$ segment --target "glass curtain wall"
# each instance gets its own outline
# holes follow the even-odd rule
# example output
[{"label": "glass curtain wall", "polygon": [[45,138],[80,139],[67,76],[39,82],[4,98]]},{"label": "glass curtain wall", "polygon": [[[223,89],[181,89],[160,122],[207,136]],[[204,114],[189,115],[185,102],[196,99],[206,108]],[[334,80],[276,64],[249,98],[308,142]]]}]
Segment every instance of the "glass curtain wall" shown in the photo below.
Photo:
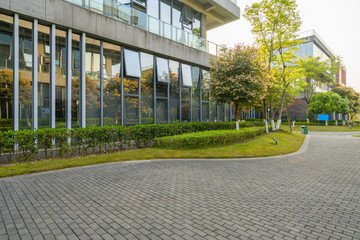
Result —
[{"label": "glass curtain wall", "polygon": [[156,115],[157,113],[156,123],[168,123],[168,101],[170,77],[169,70],[169,62],[167,59],[156,57]]},{"label": "glass curtain wall", "polygon": [[219,105],[218,103],[218,121],[220,122],[224,122],[225,120],[225,104],[220,103]]},{"label": "glass curtain wall", "polygon": [[90,38],[86,38],[86,45],[85,62],[86,84],[86,126],[100,126],[100,41]]},{"label": "glass curtain wall", "polygon": [[80,90],[79,86],[80,72],[80,36],[76,34],[72,34],[72,65],[71,63],[72,71],[72,91],[71,110],[72,118],[72,122],[71,127],[74,128],[78,128],[79,126],[80,111],[79,108],[79,98]]},{"label": "glass curtain wall", "polygon": [[230,104],[225,104],[225,121],[230,121]]},{"label": "glass curtain wall", "polygon": [[33,53],[32,30],[32,22],[25,21],[20,19],[19,22],[19,102],[20,106],[19,111],[19,130],[27,129],[31,129],[32,125],[32,114],[31,110],[32,106],[32,57]]},{"label": "glass curtain wall", "polygon": [[50,69],[50,28],[42,25],[38,25],[38,128],[44,128],[49,127],[50,109],[50,89],[49,91],[50,83],[50,73],[49,75]]},{"label": "glass curtain wall", "polygon": [[171,60],[169,60],[170,81],[170,123],[178,122],[180,121],[179,110],[179,63]]},{"label": "glass curtain wall", "polygon": [[181,64],[181,80],[182,85],[181,90],[181,112],[182,122],[190,122],[191,120],[191,93],[192,79],[191,66],[185,64]]},{"label": "glass curtain wall", "polygon": [[119,125],[121,124],[121,76],[120,72],[121,64],[121,47],[116,45],[104,42],[103,45],[103,86],[104,90],[103,94],[104,98],[104,118],[103,120],[104,126],[108,126]]},{"label": "glass curtain wall", "polygon": [[55,67],[55,83],[56,87],[55,94],[55,103],[56,111],[55,109],[56,124],[56,128],[65,128],[65,103],[66,71],[66,32],[61,30],[56,29],[56,34]]},{"label": "glass curtain wall", "polygon": [[140,56],[139,52],[132,51],[125,48],[124,53],[124,59],[125,71],[123,80],[124,102],[124,124],[139,124],[139,84],[141,76]]},{"label": "glass curtain wall", "polygon": [[202,89],[203,87],[202,94],[202,121],[205,122],[209,122],[210,120],[210,100],[209,96],[210,96],[209,90],[210,88],[208,83],[210,79],[210,72],[205,70],[202,70]]},{"label": "glass curtain wall", "polygon": [[154,56],[146,53],[140,53],[141,63],[141,69],[142,73],[141,82],[141,124],[153,124],[154,122],[154,95],[153,97],[154,87],[153,83],[154,77]]},{"label": "glass curtain wall", "polygon": [[13,126],[13,76],[13,61],[12,57],[13,25],[13,18],[2,14],[0,14],[0,131],[12,130]]},{"label": "glass curtain wall", "polygon": [[200,74],[200,68],[198,67],[192,67],[192,111],[192,121],[195,122],[201,121],[200,120],[200,92],[201,87]]}]

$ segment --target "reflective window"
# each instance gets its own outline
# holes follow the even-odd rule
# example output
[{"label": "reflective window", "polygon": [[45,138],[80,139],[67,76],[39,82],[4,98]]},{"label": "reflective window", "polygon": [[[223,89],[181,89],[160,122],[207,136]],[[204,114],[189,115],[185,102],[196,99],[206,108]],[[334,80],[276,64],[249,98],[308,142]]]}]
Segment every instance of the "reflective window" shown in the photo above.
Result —
[{"label": "reflective window", "polygon": [[162,82],[168,82],[170,81],[169,70],[169,63],[167,59],[156,57],[157,67],[157,81]]},{"label": "reflective window", "polygon": [[86,126],[100,126],[100,41],[90,38],[86,38],[85,70],[86,76]]},{"label": "reflective window", "polygon": [[124,105],[125,109],[124,114],[124,123],[127,124],[138,124],[139,111],[138,110],[138,97],[125,96],[127,97],[124,98]]},{"label": "reflective window", "polygon": [[181,64],[182,68],[182,86],[192,86],[192,77],[191,68],[190,66],[185,64]]},{"label": "reflective window", "polygon": [[181,110],[182,122],[190,122],[191,120],[191,104],[190,99],[191,93],[190,88],[186,87],[182,87],[181,90]]},{"label": "reflective window", "polygon": [[182,27],[182,22],[181,18],[182,6],[181,2],[177,0],[173,0],[172,17],[172,25],[176,27],[181,29]]},{"label": "reflective window", "polygon": [[157,99],[156,104],[157,108],[156,109],[157,122],[158,124],[167,123],[168,121],[167,117],[168,113],[167,103],[167,99]]},{"label": "reflective window", "polygon": [[218,118],[219,122],[224,122],[225,120],[225,108],[224,104],[219,104],[218,107]]},{"label": "reflective window", "polygon": [[210,121],[212,122],[216,122],[217,120],[217,106],[215,102],[210,102]]},{"label": "reflective window", "polygon": [[139,53],[137,52],[126,49],[124,50],[125,68],[125,74],[128,78],[129,77],[141,78],[141,74],[140,63]]},{"label": "reflective window", "polygon": [[13,94],[13,70],[12,72],[13,65],[12,54],[13,28],[12,24],[13,22],[13,18],[5,15],[0,14],[0,71],[0,131],[12,130],[13,126],[13,107],[12,102]]},{"label": "reflective window", "polygon": [[191,68],[192,72],[192,120],[193,122],[200,121],[200,68],[198,67],[193,67]]},{"label": "reflective window", "polygon": [[230,119],[230,104],[225,104],[225,121],[229,121]]},{"label": "reflective window", "polygon": [[147,3],[147,14],[157,19],[159,18],[159,0],[148,0]]},{"label": "reflective window", "polygon": [[42,25],[38,25],[38,128],[44,128],[49,127],[50,107],[50,88],[49,90],[50,76],[49,74],[50,70],[50,28]]},{"label": "reflective window", "polygon": [[20,107],[19,118],[19,129],[31,129],[32,123],[32,114],[31,110],[32,104],[32,54],[33,50],[32,33],[32,23],[21,19],[19,21],[19,103]]},{"label": "reflective window", "polygon": [[193,30],[193,34],[200,37],[201,35],[201,13],[198,12],[194,10],[194,15]]},{"label": "reflective window", "polygon": [[74,128],[78,128],[79,126],[79,118],[80,114],[79,107],[79,97],[80,89],[79,85],[80,73],[80,36],[75,34],[72,34],[72,65],[71,63],[72,71],[72,84],[71,88],[72,94],[71,106],[72,122],[71,127]]},{"label": "reflective window", "polygon": [[138,95],[139,86],[139,82],[138,79],[125,78],[125,76],[123,80],[124,84],[123,88],[124,94],[133,94]]},{"label": "reflective window", "polygon": [[104,98],[104,118],[103,120],[104,126],[119,125],[121,124],[121,78],[120,74],[121,56],[121,47],[116,45],[104,42],[103,45],[103,82],[103,86],[104,90],[103,94]]},{"label": "reflective window", "polygon": [[171,0],[161,0],[160,5],[160,15],[161,13],[160,19],[165,22],[169,24],[171,24]]},{"label": "reflective window", "polygon": [[66,32],[56,29],[56,34],[55,57],[55,82],[56,88],[55,93],[56,91],[55,98],[55,106],[56,128],[65,128],[65,116],[66,112],[65,109],[65,100],[66,94],[65,96],[66,76]]},{"label": "reflective window", "polygon": [[154,109],[153,104],[154,106],[153,91],[153,76],[154,68],[153,64],[154,60],[153,55],[143,53],[140,54],[141,60],[142,71],[141,86],[141,124],[150,124],[154,123]]},{"label": "reflective window", "polygon": [[202,105],[202,121],[205,122],[209,122],[210,119],[209,118],[210,105],[209,102],[203,102]]},{"label": "reflective window", "polygon": [[170,123],[177,122],[179,122],[179,84],[178,80],[179,74],[179,63],[174,61],[169,60],[170,76]]},{"label": "reflective window", "polygon": [[202,84],[203,88],[202,95],[202,100],[205,101],[209,101],[209,91],[208,91],[210,88],[209,82],[210,80],[210,72],[205,70],[202,70]]}]

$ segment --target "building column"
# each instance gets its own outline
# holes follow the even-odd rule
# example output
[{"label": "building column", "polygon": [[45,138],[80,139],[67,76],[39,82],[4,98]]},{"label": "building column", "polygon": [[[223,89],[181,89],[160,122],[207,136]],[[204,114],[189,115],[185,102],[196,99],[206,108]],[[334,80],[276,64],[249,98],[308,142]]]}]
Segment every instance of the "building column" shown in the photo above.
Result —
[{"label": "building column", "polygon": [[33,22],[32,33],[32,43],[33,47],[32,58],[32,129],[34,130],[38,129],[38,20],[34,18]]},{"label": "building column", "polygon": [[19,15],[15,13],[14,17],[13,26],[13,130],[18,132],[19,128]]},{"label": "building column", "polygon": [[66,39],[66,84],[65,89],[66,93],[65,102],[65,112],[66,110],[65,117],[66,127],[67,129],[71,129],[71,114],[72,91],[72,41],[72,30],[68,28]]},{"label": "building column", "polygon": [[84,128],[86,127],[86,81],[85,66],[85,62],[86,42],[86,34],[82,32],[80,39],[80,95],[79,103],[80,109],[80,116],[79,127]]},{"label": "building column", "polygon": [[100,126],[104,126],[104,120],[103,122],[104,112],[104,103],[103,86],[103,64],[104,66],[103,57],[103,42],[101,39],[100,44]]},{"label": "building column", "polygon": [[56,43],[56,27],[53,23],[51,26],[50,33],[50,128],[55,128],[56,122],[56,113],[56,93],[55,64]]}]

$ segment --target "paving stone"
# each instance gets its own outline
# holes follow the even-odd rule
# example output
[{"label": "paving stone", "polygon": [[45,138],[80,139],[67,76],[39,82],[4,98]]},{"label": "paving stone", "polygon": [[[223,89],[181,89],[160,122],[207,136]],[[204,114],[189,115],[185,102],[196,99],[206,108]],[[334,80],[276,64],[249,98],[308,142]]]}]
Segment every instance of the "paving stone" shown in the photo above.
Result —
[{"label": "paving stone", "polygon": [[0,239],[157,239],[360,239],[360,150],[360,138],[352,138],[350,133],[311,133],[307,149],[301,153],[279,157],[245,160],[174,160],[127,162],[106,164],[0,179]]}]

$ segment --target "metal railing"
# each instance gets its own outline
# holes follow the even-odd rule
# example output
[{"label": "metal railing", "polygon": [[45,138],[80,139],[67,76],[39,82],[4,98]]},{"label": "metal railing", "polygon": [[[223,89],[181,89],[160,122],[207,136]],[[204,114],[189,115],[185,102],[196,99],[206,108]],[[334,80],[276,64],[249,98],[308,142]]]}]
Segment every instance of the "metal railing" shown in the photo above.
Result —
[{"label": "metal railing", "polygon": [[193,48],[197,49],[216,56],[218,49],[218,45],[194,34],[155,18],[143,12],[126,5],[120,3],[115,0],[108,1],[98,0],[63,0],[71,3],[90,10],[126,23],[149,32],[150,32],[186,45]]}]

